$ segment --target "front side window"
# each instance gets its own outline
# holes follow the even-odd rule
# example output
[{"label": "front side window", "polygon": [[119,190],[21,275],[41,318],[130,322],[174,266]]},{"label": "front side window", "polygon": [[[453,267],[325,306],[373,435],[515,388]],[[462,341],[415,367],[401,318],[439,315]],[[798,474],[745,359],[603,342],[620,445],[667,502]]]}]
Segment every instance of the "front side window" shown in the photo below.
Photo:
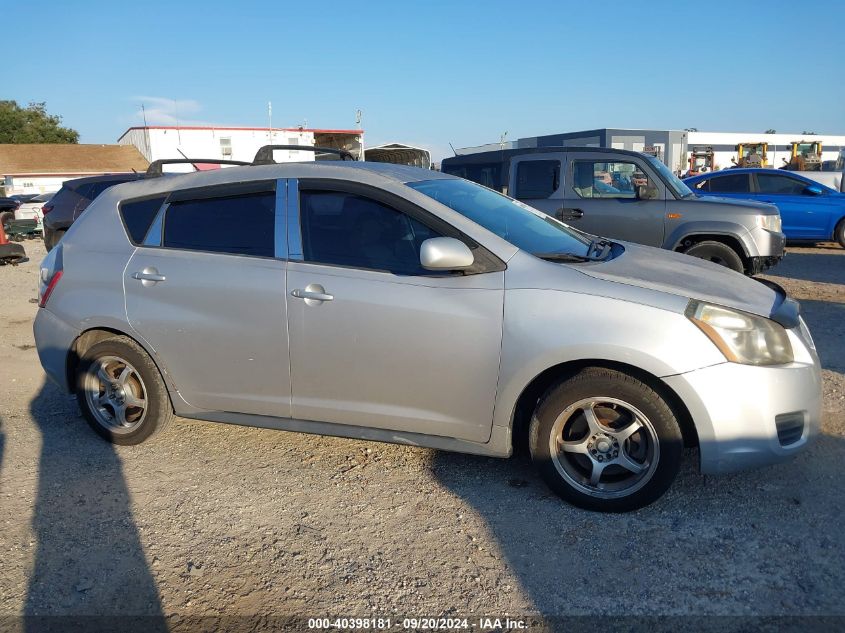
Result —
[{"label": "front side window", "polygon": [[275,193],[267,192],[254,194],[173,202],[168,206],[164,221],[163,247],[240,255],[274,257],[275,197]]},{"label": "front side window", "polygon": [[789,194],[793,195],[802,194],[808,185],[803,181],[783,175],[773,174],[757,174],[757,180],[759,192],[766,194]]},{"label": "front side window", "polygon": [[710,179],[709,191],[719,193],[750,193],[749,178],[747,174],[743,173],[741,174],[733,174],[717,176]]},{"label": "front side window", "polygon": [[516,185],[514,195],[517,199],[547,199],[558,189],[560,181],[560,160],[531,160],[517,163],[516,172]]},{"label": "front side window", "polygon": [[535,255],[554,253],[568,253],[576,255],[586,255],[591,241],[559,221],[539,211],[506,196],[466,180],[440,179],[406,183],[407,185],[446,206],[519,248]]},{"label": "front side window", "polygon": [[300,195],[300,221],[304,261],[308,262],[389,272],[402,275],[429,275],[433,273],[422,268],[419,255],[422,241],[441,236],[424,224],[374,199],[344,192],[303,190]]},{"label": "front side window", "polygon": [[595,198],[620,198],[635,199],[637,195],[637,187],[649,187],[649,178],[637,164],[632,162],[613,162],[578,160],[573,163],[573,175],[572,188],[579,197],[588,199]]}]

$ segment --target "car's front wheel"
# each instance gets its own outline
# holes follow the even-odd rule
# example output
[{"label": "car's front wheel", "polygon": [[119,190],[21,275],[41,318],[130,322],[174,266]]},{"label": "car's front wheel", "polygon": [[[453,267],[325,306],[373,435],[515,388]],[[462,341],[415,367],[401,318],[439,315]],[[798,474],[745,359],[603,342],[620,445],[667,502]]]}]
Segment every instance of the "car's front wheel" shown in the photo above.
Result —
[{"label": "car's front wheel", "polygon": [[634,510],[654,502],[669,488],[679,470],[683,449],[683,439],[677,419],[667,401],[647,384],[628,374],[605,368],[587,368],[550,389],[539,402],[530,425],[530,449],[532,459],[546,483],[560,496],[574,505],[591,510],[617,512]]},{"label": "car's front wheel", "polygon": [[138,444],[165,428],[174,416],[167,390],[158,368],[143,348],[130,338],[123,336],[115,336],[92,345],[81,357],[78,370],[76,394],[79,405],[90,426],[102,437],[115,444],[126,445]]},{"label": "car's front wheel", "polygon": [[695,244],[683,251],[685,254],[703,259],[729,268],[737,272],[743,273],[745,269],[743,261],[739,254],[732,248],[724,243],[711,240],[706,240]]},{"label": "car's front wheel", "polygon": [[845,218],[842,218],[837,225],[834,231],[834,239],[838,242],[841,247],[845,248]]}]

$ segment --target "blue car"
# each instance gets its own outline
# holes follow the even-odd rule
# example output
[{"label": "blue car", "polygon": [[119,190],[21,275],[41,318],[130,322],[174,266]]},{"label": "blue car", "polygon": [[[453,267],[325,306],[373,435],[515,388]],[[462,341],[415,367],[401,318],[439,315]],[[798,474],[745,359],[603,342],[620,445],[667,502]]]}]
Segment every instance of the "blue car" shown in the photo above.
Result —
[{"label": "blue car", "polygon": [[734,168],[708,173],[685,179],[685,183],[698,195],[748,199],[775,204],[781,213],[783,232],[788,240],[824,241],[833,240],[845,248],[845,193],[841,193],[805,177],[788,171],[766,168]]}]

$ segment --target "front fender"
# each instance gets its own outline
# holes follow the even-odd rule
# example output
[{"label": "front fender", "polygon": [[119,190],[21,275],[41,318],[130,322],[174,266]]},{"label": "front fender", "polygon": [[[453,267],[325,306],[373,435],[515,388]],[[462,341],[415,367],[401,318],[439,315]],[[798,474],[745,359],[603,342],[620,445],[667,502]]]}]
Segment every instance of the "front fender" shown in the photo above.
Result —
[{"label": "front fender", "polygon": [[718,235],[733,238],[739,242],[746,257],[758,255],[758,249],[748,228],[741,224],[727,221],[693,221],[684,223],[667,232],[663,247],[670,250],[676,250],[686,238],[705,235]]},{"label": "front fender", "polygon": [[725,358],[707,337],[681,313],[614,298],[582,294],[574,292],[531,289],[508,289],[505,298],[505,313],[499,386],[494,416],[494,426],[510,426],[514,408],[524,389],[541,373],[554,366],[575,361],[609,361],[630,365],[657,377],[666,377],[725,362]]}]

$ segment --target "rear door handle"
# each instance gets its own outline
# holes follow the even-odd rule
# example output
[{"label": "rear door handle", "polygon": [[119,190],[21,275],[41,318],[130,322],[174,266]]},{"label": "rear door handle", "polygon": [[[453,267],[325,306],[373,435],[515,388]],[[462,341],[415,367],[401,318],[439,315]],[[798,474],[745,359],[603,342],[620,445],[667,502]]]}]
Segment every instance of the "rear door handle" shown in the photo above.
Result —
[{"label": "rear door handle", "polygon": [[582,218],[584,214],[583,210],[576,208],[562,208],[558,210],[557,215],[558,219],[564,220],[569,219],[577,219]]},{"label": "rear door handle", "polygon": [[325,289],[320,284],[310,284],[304,289],[295,289],[290,293],[294,298],[304,299],[307,305],[317,305],[320,303],[327,301],[331,301],[334,299],[333,295],[326,293]]},{"label": "rear door handle", "polygon": [[159,274],[158,270],[153,267],[145,267],[145,268],[132,274],[132,278],[136,280],[140,280],[144,286],[149,286],[158,282],[162,282],[166,280],[166,275]]}]

